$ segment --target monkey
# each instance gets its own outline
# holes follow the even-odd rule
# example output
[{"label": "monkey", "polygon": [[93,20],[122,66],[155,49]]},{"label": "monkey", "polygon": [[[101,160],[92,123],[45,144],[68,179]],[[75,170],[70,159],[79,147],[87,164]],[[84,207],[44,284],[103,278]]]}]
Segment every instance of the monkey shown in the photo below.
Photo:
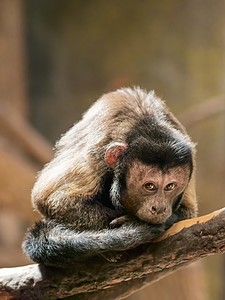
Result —
[{"label": "monkey", "polygon": [[34,208],[41,213],[44,219],[38,222],[29,230],[23,243],[23,250],[33,261],[48,265],[66,265],[95,256],[104,256],[107,260],[107,253],[115,255],[115,262],[118,253],[150,242],[161,235],[176,222],[185,219],[195,217],[198,211],[195,184],[195,146],[185,129],[170,111],[164,102],[155,95],[154,91],[148,92],[138,87],[132,88],[122,88],[104,95],[89,108],[80,121],[73,126],[56,144],[55,156],[43,169],[39,174],[32,191],[32,201]]}]

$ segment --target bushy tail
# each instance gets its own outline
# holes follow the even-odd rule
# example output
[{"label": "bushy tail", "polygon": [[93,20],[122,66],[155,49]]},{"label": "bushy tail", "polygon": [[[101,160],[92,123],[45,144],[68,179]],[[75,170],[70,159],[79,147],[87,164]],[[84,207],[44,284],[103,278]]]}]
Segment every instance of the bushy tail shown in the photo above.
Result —
[{"label": "bushy tail", "polygon": [[40,221],[31,229],[23,243],[23,248],[27,255],[34,261],[40,263],[51,265],[64,265],[73,262],[83,260],[89,257],[97,255],[109,251],[121,251],[133,248],[139,245],[150,241],[164,232],[165,228],[156,225],[152,226],[145,224],[124,225],[119,228],[109,229],[105,229],[97,231],[76,231],[72,229],[69,229],[62,225],[57,224],[53,221]]}]

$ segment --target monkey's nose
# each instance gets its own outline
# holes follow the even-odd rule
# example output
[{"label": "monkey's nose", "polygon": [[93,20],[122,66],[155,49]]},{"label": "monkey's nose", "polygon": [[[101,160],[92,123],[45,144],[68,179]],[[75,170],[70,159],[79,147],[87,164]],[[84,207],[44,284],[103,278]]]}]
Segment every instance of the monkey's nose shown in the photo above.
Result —
[{"label": "monkey's nose", "polygon": [[154,215],[164,214],[166,211],[166,207],[162,206],[158,206],[154,205],[150,208],[151,213]]}]

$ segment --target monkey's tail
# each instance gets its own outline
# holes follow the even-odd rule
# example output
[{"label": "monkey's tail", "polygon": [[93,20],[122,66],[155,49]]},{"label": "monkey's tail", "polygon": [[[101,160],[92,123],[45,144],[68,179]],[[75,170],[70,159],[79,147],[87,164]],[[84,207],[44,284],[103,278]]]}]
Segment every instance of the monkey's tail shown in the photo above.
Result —
[{"label": "monkey's tail", "polygon": [[23,249],[28,256],[34,261],[40,263],[51,265],[64,265],[73,262],[83,260],[89,257],[101,254],[108,251],[122,251],[136,247],[141,244],[149,242],[154,238],[160,235],[165,231],[161,226],[150,226],[146,224],[123,225],[119,228],[109,229],[105,229],[97,231],[76,231],[68,228],[62,225],[57,224],[53,221],[40,221],[29,231],[23,244]]}]

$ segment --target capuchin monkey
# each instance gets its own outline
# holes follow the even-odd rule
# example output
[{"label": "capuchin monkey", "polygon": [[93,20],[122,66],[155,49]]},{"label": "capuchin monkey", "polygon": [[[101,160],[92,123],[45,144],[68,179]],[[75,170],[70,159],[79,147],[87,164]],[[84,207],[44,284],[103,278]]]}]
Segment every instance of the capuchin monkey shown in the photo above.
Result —
[{"label": "capuchin monkey", "polygon": [[43,215],[44,219],[40,221],[29,231],[23,244],[23,248],[30,258],[36,262],[50,265],[63,266],[98,255],[105,257],[115,255],[115,260],[119,252],[137,247],[142,244],[151,242],[176,222],[185,219],[195,217],[197,213],[197,205],[195,189],[195,146],[191,141],[184,128],[168,109],[165,104],[152,92],[148,93],[139,88],[125,88],[102,96],[84,115],[81,121],[76,124],[57,142],[55,157],[40,173],[32,191],[32,201],[35,208]]}]

